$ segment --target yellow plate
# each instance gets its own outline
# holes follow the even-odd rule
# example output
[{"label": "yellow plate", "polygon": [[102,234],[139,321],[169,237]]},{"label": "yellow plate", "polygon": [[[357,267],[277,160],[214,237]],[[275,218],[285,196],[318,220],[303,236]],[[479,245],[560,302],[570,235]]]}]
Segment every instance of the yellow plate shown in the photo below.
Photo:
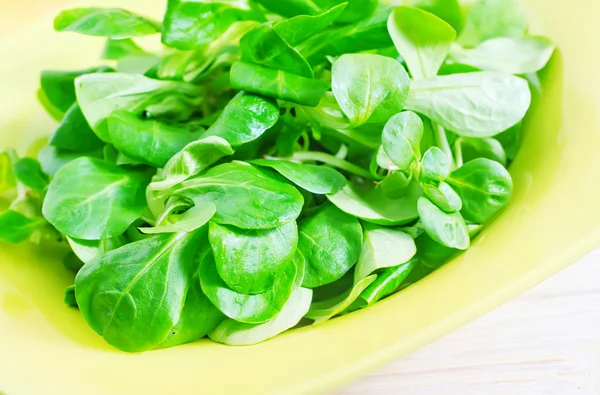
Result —
[{"label": "yellow plate", "polygon": [[[544,98],[528,119],[523,148],[511,170],[517,191],[509,208],[480,236],[469,251],[417,285],[365,311],[340,318],[318,327],[301,328],[255,347],[234,348],[202,342],[166,350],[133,355],[115,351],[88,328],[77,311],[63,306],[62,293],[72,279],[61,266],[57,252],[26,247],[0,246],[0,391],[9,395],[56,394],[66,395],[197,394],[235,393],[246,394],[321,392],[356,378],[439,337],[504,302],[570,264],[600,243],[600,220],[600,96],[599,59],[593,43],[600,37],[600,2],[588,0],[530,0],[524,1],[534,19],[534,30],[549,35],[561,49],[547,72]],[[52,132],[54,125],[35,100],[39,70],[82,68],[95,64],[102,45],[102,40],[52,32],[50,16],[0,43],[0,145],[15,145],[22,150],[38,137]],[[165,2],[157,0],[96,1],[97,5],[117,5],[151,15],[160,15]]]}]

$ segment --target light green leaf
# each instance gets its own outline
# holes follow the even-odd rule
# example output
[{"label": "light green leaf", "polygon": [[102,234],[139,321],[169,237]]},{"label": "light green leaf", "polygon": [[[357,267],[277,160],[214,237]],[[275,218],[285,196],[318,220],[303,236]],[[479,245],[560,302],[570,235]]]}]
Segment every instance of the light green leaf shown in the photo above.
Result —
[{"label": "light green leaf", "polygon": [[528,20],[527,15],[523,7],[518,0],[478,0],[471,8],[469,13],[463,30],[458,39],[459,43],[467,47],[474,47],[487,40],[500,37],[522,37],[525,33],[528,27]]},{"label": "light green leaf", "polygon": [[76,8],[62,11],[54,20],[54,26],[55,30],[60,32],[69,31],[87,35],[107,37],[113,39],[123,39],[132,37],[149,35],[159,33],[161,28],[159,23],[120,8]]},{"label": "light green leaf", "polygon": [[401,170],[407,170],[415,159],[419,160],[421,156],[420,146],[423,135],[424,127],[423,123],[419,116],[413,112],[407,111],[395,115],[387,122],[384,128],[382,136],[382,147],[390,161],[394,164]]},{"label": "light green leaf", "polygon": [[195,206],[188,210],[184,213],[179,215],[172,215],[168,217],[169,223],[160,225],[155,227],[145,227],[139,228],[140,232],[147,234],[175,233],[180,232],[192,232],[204,226],[213,217],[216,212],[216,207],[213,203],[208,202]]},{"label": "light green leaf", "polygon": [[211,136],[189,144],[171,158],[160,173],[158,177],[154,179],[150,186],[151,190],[162,190],[170,188],[198,174],[225,156],[232,155],[234,151],[226,140],[216,136]]},{"label": "light green leaf", "polygon": [[397,226],[409,223],[418,218],[417,205],[417,200],[422,195],[422,191],[419,185],[414,181],[407,189],[405,194],[400,199],[392,199],[387,197],[381,188],[376,188],[372,183],[364,183],[360,185],[348,185],[336,194],[327,196],[330,201],[339,208],[349,214],[369,222],[386,226]]},{"label": "light green leaf", "polygon": [[510,38],[505,37],[487,40],[476,48],[470,49],[464,49],[459,46],[454,46],[451,55],[451,59],[456,62],[473,66],[486,71],[494,71],[512,74],[523,74],[534,73],[542,69],[546,66],[555,50],[554,44],[548,39],[544,37],[530,37]]},{"label": "light green leaf", "polygon": [[390,16],[388,22],[388,29],[398,51],[406,62],[413,78],[430,78],[436,76],[440,67],[446,58],[456,37],[456,32],[447,22],[426,11],[409,7],[397,7]]},{"label": "light green leaf", "polygon": [[418,202],[418,208],[421,219],[426,232],[432,239],[444,246],[461,250],[465,250],[469,248],[470,244],[470,239],[466,224],[461,215],[457,212],[449,214],[444,212],[430,201],[426,198],[420,198]]},{"label": "light green leaf", "polygon": [[416,253],[416,247],[413,238],[407,234],[399,230],[391,229],[373,225],[364,224],[364,240],[361,253],[355,269],[354,278],[355,284],[380,269],[387,268],[400,265],[410,260]]},{"label": "light green leaf", "polygon": [[60,231],[70,237],[87,240],[95,240],[119,236],[127,230],[131,223],[140,217],[146,207],[145,193],[148,177],[143,173],[125,170],[113,164],[97,159],[84,157],[74,160],[59,170],[49,187],[43,206],[43,213],[46,219]]},{"label": "light green leaf", "polygon": [[393,115],[401,111],[405,103],[410,83],[408,75],[403,66],[397,60],[379,55],[367,54],[345,54],[336,60],[332,67],[332,87],[334,95],[343,111],[349,119],[352,127],[360,126],[368,121],[376,123],[386,121]]},{"label": "light green leaf", "polygon": [[477,73],[456,74],[420,80],[413,81],[408,99],[405,108],[425,115],[438,124],[445,128],[462,136],[479,138],[490,137],[500,133],[521,121],[529,108],[531,101],[531,94],[527,81],[518,77],[494,72],[475,72]]},{"label": "light green leaf", "polygon": [[231,319],[228,319],[223,322],[213,331],[209,335],[210,339],[216,342],[234,346],[250,345],[259,343],[269,339],[295,326],[309,310],[312,298],[312,290],[304,288],[296,288],[292,293],[290,297],[283,307],[280,313],[273,319],[264,323],[256,325],[241,323]]}]

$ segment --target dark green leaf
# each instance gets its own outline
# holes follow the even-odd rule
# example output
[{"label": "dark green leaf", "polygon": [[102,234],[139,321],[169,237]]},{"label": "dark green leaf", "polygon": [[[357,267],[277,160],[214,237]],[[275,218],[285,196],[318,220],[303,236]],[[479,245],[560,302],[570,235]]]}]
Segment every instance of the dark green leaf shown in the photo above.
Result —
[{"label": "dark green leaf", "polygon": [[177,323],[170,331],[166,339],[155,348],[165,348],[172,347],[197,340],[205,336],[224,320],[227,317],[216,308],[202,291],[197,273],[191,281],[191,285],[187,293],[181,314]]},{"label": "dark green leaf", "polygon": [[[336,21],[342,23],[350,23],[370,17],[378,6],[378,0],[346,0],[347,4],[348,4],[342,13],[337,19]],[[344,2],[344,0],[313,0],[323,9],[329,9]]]},{"label": "dark green leaf", "polygon": [[78,307],[78,305],[76,299],[75,291],[75,287],[76,286],[72,285],[65,289],[64,298],[64,303],[69,306],[72,307]]},{"label": "dark green leaf", "polygon": [[276,279],[275,283],[272,288],[263,293],[255,295],[242,294],[231,290],[219,276],[212,251],[208,249],[201,258],[199,272],[202,289],[214,305],[218,307],[225,315],[239,322],[253,324],[259,324],[271,320],[279,314],[292,292],[298,271],[297,264],[294,260],[290,260],[285,268]]},{"label": "dark green leaf", "polygon": [[462,138],[460,141],[460,145],[464,162],[468,162],[478,158],[485,158],[499,162],[501,165],[506,166],[508,161],[506,153],[502,145],[498,140],[491,138],[475,139],[477,138]]},{"label": "dark green leaf", "polygon": [[186,146],[200,137],[205,131],[191,132],[184,126],[172,126],[156,120],[144,120],[126,111],[115,111],[107,118],[107,123],[110,140],[119,151],[140,162],[160,168],[164,167],[169,160]]},{"label": "dark green leaf", "polygon": [[227,226],[223,226],[210,222],[209,239],[211,244],[218,273],[221,279],[235,292],[246,294],[258,294],[263,293],[274,287],[278,277],[286,269],[293,257],[298,243],[298,232],[296,222],[292,221],[286,224],[272,229],[262,230],[245,230]]},{"label": "dark green leaf", "polygon": [[80,152],[87,152],[102,149],[105,144],[94,134],[86,120],[78,104],[74,103],[64,116],[58,128],[50,140],[49,144],[61,150]]},{"label": "dark green leaf", "polygon": [[452,173],[447,181],[458,194],[463,202],[462,214],[466,220],[476,223],[483,223],[492,217],[503,208],[504,208],[511,198],[512,190],[512,180],[510,175],[506,169],[496,161],[480,158],[467,163]]},{"label": "dark green leaf", "polygon": [[372,275],[361,280],[345,293],[332,299],[312,303],[309,311],[306,315],[307,318],[314,320],[314,325],[320,324],[340,314],[350,307],[364,290],[375,281],[377,275]]},{"label": "dark green leaf", "polygon": [[181,233],[157,236],[133,243],[107,253],[85,265],[79,272],[76,278],[76,294],[80,309],[88,324],[111,345],[123,351],[138,352],[154,348],[166,339],[171,331],[179,321],[186,294],[192,283],[194,272],[197,266],[198,243],[205,242],[206,231],[191,234]]},{"label": "dark green leaf", "polygon": [[320,7],[311,0],[286,0],[285,2],[278,0],[256,0],[256,2],[268,10],[287,18],[291,18],[300,15],[318,15],[321,11]]},{"label": "dark green leaf", "polygon": [[369,306],[390,295],[395,292],[411,272],[417,263],[417,259],[413,259],[398,266],[388,268],[378,273],[376,280],[371,283],[360,295],[358,300],[359,304],[358,308],[363,308]]},{"label": "dark green leaf", "polygon": [[276,24],[274,27],[275,32],[291,46],[294,47],[320,32],[324,30],[334,22],[344,11],[348,3],[342,3],[335,6],[323,13],[316,15],[300,15],[293,18],[284,20]]},{"label": "dark green leaf", "polygon": [[76,274],[82,268],[85,263],[73,252],[69,252],[63,259],[63,264],[65,268],[72,272]]},{"label": "dark green leaf", "polygon": [[230,76],[231,80],[231,84],[233,88],[274,98],[312,107],[317,106],[329,87],[329,83],[325,81],[304,77],[283,71],[244,62],[236,62],[232,67]]},{"label": "dark green leaf", "polygon": [[299,237],[298,248],[306,258],[306,274],[302,285],[310,289],[334,282],[345,275],[357,261],[360,254],[363,238],[362,229],[357,219],[343,212],[333,205],[328,205],[315,215],[300,222],[299,227]]},{"label": "dark green leaf", "polygon": [[276,32],[271,23],[265,23],[253,29],[244,36],[240,41],[240,47],[242,55],[242,60],[249,63],[255,63],[273,69],[286,71],[290,73],[309,78],[314,78],[313,70],[304,57],[281,37]]},{"label": "dark green leaf", "polygon": [[211,136],[221,137],[227,141],[234,147],[251,142],[262,136],[265,132],[276,124],[279,118],[279,109],[276,103],[268,99],[248,93],[239,92],[227,105],[219,117],[215,122],[203,135],[204,138]]}]

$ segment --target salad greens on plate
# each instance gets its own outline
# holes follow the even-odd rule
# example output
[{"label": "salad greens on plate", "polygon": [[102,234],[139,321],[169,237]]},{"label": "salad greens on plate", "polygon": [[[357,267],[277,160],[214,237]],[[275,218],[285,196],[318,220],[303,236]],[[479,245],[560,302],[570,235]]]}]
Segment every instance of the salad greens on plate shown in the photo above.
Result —
[{"label": "salad greens on plate", "polygon": [[[522,122],[538,89],[537,73],[549,62],[555,48],[547,38],[529,35],[526,14],[516,0],[480,0],[466,8],[456,0],[293,0],[239,0],[233,1],[169,0],[163,23],[123,9],[80,8],[63,11],[55,19],[55,30],[104,37],[107,43],[98,64],[81,71],[42,71],[38,100],[57,122],[56,131],[35,157],[20,157],[13,149],[0,150],[0,192],[13,203],[0,215],[0,240],[10,243],[54,239],[65,245],[64,267],[76,274],[74,284],[65,291],[65,304],[78,308],[90,327],[115,348],[131,352],[170,347],[206,337],[231,346],[259,343],[299,325],[317,324],[367,307],[415,283],[470,246],[473,237],[510,202],[513,186],[508,168],[520,144]],[[136,38],[153,35],[162,39],[162,49],[154,52],[140,45]]]}]

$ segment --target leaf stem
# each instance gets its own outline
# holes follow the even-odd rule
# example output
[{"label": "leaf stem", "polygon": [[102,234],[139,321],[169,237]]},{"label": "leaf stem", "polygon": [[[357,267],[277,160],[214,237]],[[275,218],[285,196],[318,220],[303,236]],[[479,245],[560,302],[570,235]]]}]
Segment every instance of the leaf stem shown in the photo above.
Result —
[{"label": "leaf stem", "polygon": [[464,163],[462,151],[462,137],[458,137],[454,144],[454,152],[456,164],[456,168],[461,168]]},{"label": "leaf stem", "polygon": [[367,179],[374,180],[374,178],[369,171],[347,161],[326,153],[311,151],[304,152],[297,152],[292,155],[291,160],[303,162],[308,161],[314,161],[323,163],[337,168]]},{"label": "leaf stem", "polygon": [[455,168],[455,163],[453,153],[448,141],[445,129],[441,126],[433,123],[433,125],[435,140],[438,146],[448,157],[452,163],[452,167]]}]

